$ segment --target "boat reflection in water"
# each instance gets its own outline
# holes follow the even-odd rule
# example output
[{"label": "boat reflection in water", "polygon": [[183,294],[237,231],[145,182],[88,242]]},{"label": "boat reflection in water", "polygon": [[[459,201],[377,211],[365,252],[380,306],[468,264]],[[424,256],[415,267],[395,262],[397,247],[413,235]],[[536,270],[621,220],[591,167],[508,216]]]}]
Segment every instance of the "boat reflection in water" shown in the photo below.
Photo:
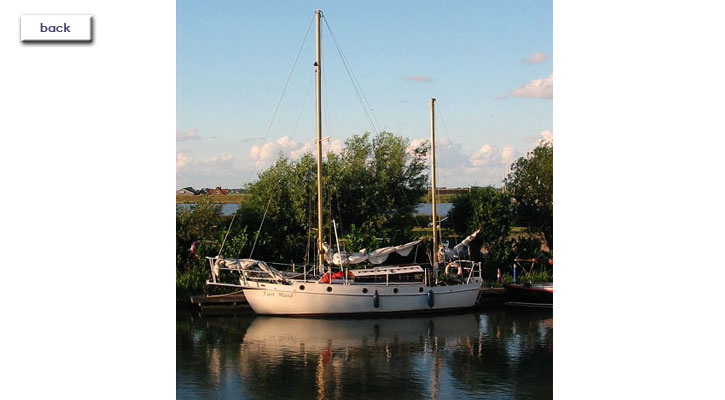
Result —
[{"label": "boat reflection in water", "polygon": [[520,312],[500,311],[429,317],[394,319],[314,319],[267,317],[179,321],[177,328],[177,398],[217,398],[441,398],[480,396],[528,398],[551,398],[553,321],[549,310],[530,310]]}]

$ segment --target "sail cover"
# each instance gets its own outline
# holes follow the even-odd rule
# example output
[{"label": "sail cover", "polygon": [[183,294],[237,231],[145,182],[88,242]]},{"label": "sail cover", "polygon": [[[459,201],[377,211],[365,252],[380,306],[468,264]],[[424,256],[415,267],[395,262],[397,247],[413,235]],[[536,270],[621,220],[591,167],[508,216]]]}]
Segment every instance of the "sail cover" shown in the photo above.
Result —
[{"label": "sail cover", "polygon": [[367,261],[375,264],[383,264],[391,254],[396,253],[404,257],[409,255],[414,247],[423,240],[417,240],[403,245],[386,247],[377,249],[371,252],[367,252],[366,249],[362,249],[357,252],[350,254],[344,251],[337,253],[327,244],[323,244],[326,260],[336,265],[358,264]]},{"label": "sail cover", "polygon": [[461,250],[465,249],[470,243],[470,242],[474,240],[477,235],[481,230],[481,228],[480,228],[467,237],[460,243],[455,246],[454,245],[453,251],[457,257],[458,256],[460,255]]},{"label": "sail cover", "polygon": [[481,229],[480,228],[468,236],[462,241],[451,249],[446,248],[442,251],[445,255],[445,261],[451,261],[456,260],[462,257],[466,257],[468,253],[467,249],[469,245],[476,237],[480,233]]},{"label": "sail cover", "polygon": [[283,274],[278,270],[273,267],[269,266],[263,261],[251,259],[221,258],[217,258],[213,265],[212,272],[218,279],[220,269],[241,271],[244,270],[252,270],[256,268],[268,274],[276,280],[281,281],[285,279]]}]

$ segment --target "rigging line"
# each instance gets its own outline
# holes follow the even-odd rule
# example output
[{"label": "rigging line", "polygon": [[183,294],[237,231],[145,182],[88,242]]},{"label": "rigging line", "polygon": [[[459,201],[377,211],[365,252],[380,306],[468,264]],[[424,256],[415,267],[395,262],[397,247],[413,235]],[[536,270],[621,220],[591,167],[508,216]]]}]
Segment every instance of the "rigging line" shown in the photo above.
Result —
[{"label": "rigging line", "polygon": [[270,195],[262,220],[260,224],[260,228],[257,231],[250,254],[249,258],[252,259],[252,256],[259,236],[263,225],[272,200],[272,196]]},{"label": "rigging line", "polygon": [[219,250],[217,257],[221,257],[222,251],[227,238],[233,225],[238,209],[234,212],[232,219],[223,239],[222,243]]},{"label": "rigging line", "polygon": [[[304,38],[296,57],[291,71],[290,72],[279,100],[276,106],[272,119],[269,124],[263,141],[263,147],[266,142],[272,127],[274,121],[277,115],[281,104],[290,82],[300,56],[309,33],[314,18],[311,20]],[[259,158],[261,155],[261,150],[257,155],[253,168],[250,172],[250,179],[252,172],[256,169]]]},{"label": "rigging line", "polygon": [[335,193],[336,203],[338,213],[338,217],[341,225],[340,234],[340,236],[344,236],[344,232],[342,227],[343,225],[342,216],[340,207],[339,194],[336,186],[334,192]]},{"label": "rigging line", "polygon": [[[275,120],[280,106],[288,87],[300,56],[305,44],[313,22],[315,21],[313,16],[309,24],[302,43],[294,61],[293,65],[279,100],[277,104],[272,118],[266,132],[263,142],[262,147],[266,144],[268,136],[274,121]],[[223,240],[217,257],[221,256],[223,248],[239,208],[236,209],[234,213],[231,221]],[[252,175],[256,169],[260,157],[262,152],[260,148],[247,180],[248,181],[250,180]],[[255,243],[256,245],[256,238]]]},{"label": "rigging line", "polygon": [[[373,122],[373,118],[377,123],[377,120],[374,116],[367,100],[362,92],[362,90],[359,86],[359,84],[355,78],[341,49],[327,21],[327,18],[323,18],[327,27],[331,37],[340,56],[347,73],[350,79],[359,101],[368,121],[376,135],[378,134],[378,130]],[[367,112],[369,108],[371,112]]]},{"label": "rigging line", "polygon": [[[432,229],[437,230],[438,235],[436,235],[440,237],[439,245],[443,243],[442,237],[442,233],[441,229],[438,229],[439,216],[435,214],[435,218],[431,218],[432,220]],[[438,168],[434,168],[433,161],[433,148],[435,145],[435,143],[431,141],[430,163],[431,169],[431,178],[436,172]],[[433,187],[430,191],[431,195],[430,197],[431,199],[431,212],[433,208]],[[440,194],[440,190],[435,186],[436,198],[437,201]],[[434,252],[437,252],[437,249],[433,249]],[[436,205],[439,204],[436,200]]]},{"label": "rigging line", "polygon": [[308,265],[310,251],[311,235],[312,231],[311,229],[312,221],[311,223],[312,218],[312,214],[311,209],[312,208],[311,201],[312,196],[308,196],[308,204],[307,213],[308,217],[307,222],[307,229],[308,233],[304,265]]},{"label": "rigging line", "polygon": [[291,134],[290,136],[290,140],[291,140],[295,137],[296,131],[297,129],[302,116],[303,115],[305,110],[304,109],[305,105],[314,82],[314,75],[312,81],[311,79],[306,93],[297,119]]},{"label": "rigging line", "polygon": [[[447,128],[440,105],[439,104],[437,108],[436,106],[436,110],[438,114],[439,115],[443,125],[446,132],[447,137],[452,145],[453,145],[453,141],[451,136]],[[458,171],[463,171],[462,164],[461,166],[460,160],[457,156],[455,159],[455,166],[460,170]]]},{"label": "rigging line", "polygon": [[[251,259],[259,236],[268,212],[273,196],[270,194],[263,216],[262,220],[255,236],[255,240],[251,249],[249,258]],[[310,83],[302,105],[301,110],[291,136],[290,141],[294,138],[297,127],[297,123],[298,124],[304,111],[304,107],[306,102],[312,86]],[[281,175],[278,180],[277,185],[281,183],[285,176]],[[310,81],[314,83],[314,80]]]},{"label": "rigging line", "polygon": [[[309,96],[310,90],[314,82],[314,78],[308,87],[308,89],[304,99],[302,105],[297,121],[293,129],[293,131],[290,137],[291,141],[295,136],[298,124],[304,112],[304,107]],[[254,241],[250,254],[249,258],[252,258],[252,255],[262,228],[269,208],[272,200],[273,196],[270,194],[263,218],[261,222]],[[285,177],[281,175],[278,180],[277,184],[279,185]]]},{"label": "rigging line", "polygon": [[[447,136],[450,141],[451,144],[453,144],[452,136],[450,134],[446,124],[445,119],[443,115],[442,110],[439,103],[439,105],[435,108],[438,114],[439,115],[445,130]],[[463,172],[464,170],[459,158],[457,156],[455,159],[455,167],[457,167],[459,171]],[[455,227],[453,224],[453,219],[448,220],[451,224],[455,232]]]},{"label": "rigging line", "polygon": [[327,74],[323,74],[322,79],[324,90],[325,95],[324,100],[325,107],[323,107],[323,110],[326,128],[327,136],[330,137],[328,150],[328,154],[331,147],[332,139],[332,135],[333,137],[332,131],[328,109],[330,108],[331,101],[330,100],[327,89]]}]

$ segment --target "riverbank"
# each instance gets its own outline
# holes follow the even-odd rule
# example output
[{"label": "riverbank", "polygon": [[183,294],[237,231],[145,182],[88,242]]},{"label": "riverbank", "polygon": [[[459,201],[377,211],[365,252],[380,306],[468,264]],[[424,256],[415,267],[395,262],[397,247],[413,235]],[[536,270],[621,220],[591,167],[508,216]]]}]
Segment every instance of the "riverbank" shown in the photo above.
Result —
[{"label": "riverbank", "polygon": [[[209,198],[212,203],[223,204],[239,204],[245,196],[249,195],[245,193],[234,193],[236,194],[218,195],[209,195]],[[176,204],[193,204],[199,201],[199,200],[202,195],[180,195],[176,194]],[[438,203],[451,203],[456,195],[452,194],[442,194],[437,199]],[[420,200],[421,203],[430,203],[430,194],[423,195]]]},{"label": "riverbank", "polygon": [[[247,196],[247,194],[242,193],[240,194],[214,195],[208,195],[209,200],[213,203],[222,204],[239,204],[243,198]],[[176,194],[176,204],[196,204],[203,195],[180,195]]]}]

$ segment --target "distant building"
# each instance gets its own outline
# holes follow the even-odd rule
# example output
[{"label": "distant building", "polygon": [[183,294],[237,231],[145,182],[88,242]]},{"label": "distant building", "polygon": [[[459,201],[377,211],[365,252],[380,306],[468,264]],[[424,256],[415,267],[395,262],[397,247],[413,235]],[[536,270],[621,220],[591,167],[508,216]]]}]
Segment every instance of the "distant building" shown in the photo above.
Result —
[{"label": "distant building", "polygon": [[178,189],[176,192],[177,195],[195,195],[198,193],[191,187],[185,187],[187,188]]},{"label": "distant building", "polygon": [[209,193],[212,195],[227,195],[227,190],[220,187],[216,187],[216,188],[211,190]]}]

